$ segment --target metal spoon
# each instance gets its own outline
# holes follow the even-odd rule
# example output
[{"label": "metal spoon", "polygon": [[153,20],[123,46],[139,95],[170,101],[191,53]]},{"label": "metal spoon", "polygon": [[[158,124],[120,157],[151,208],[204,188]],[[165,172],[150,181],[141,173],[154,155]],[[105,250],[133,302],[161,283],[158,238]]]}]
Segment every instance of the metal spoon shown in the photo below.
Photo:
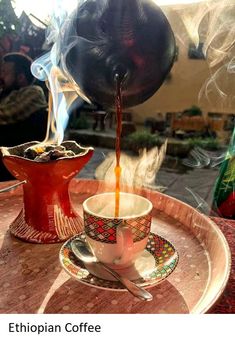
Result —
[{"label": "metal spoon", "polygon": [[73,252],[77,258],[86,263],[93,263],[97,264],[102,267],[102,268],[108,272],[125,286],[128,291],[133,295],[138,298],[145,301],[150,301],[154,298],[153,297],[149,292],[142,288],[138,286],[137,285],[126,278],[121,276],[115,271],[110,268],[105,264],[97,260],[91,249],[88,244],[84,241],[80,239],[76,239],[71,242],[71,247]]},{"label": "metal spoon", "polygon": [[23,181],[22,181],[18,183],[12,185],[8,187],[1,189],[0,188],[0,193],[7,192],[16,188],[21,185],[26,183],[26,180],[25,180]]}]

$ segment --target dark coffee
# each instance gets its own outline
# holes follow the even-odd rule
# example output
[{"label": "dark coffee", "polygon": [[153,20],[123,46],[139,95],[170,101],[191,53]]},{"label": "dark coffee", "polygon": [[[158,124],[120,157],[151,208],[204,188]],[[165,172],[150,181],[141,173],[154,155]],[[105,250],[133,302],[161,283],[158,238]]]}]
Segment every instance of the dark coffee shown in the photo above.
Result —
[{"label": "dark coffee", "polygon": [[120,162],[121,148],[120,144],[122,127],[122,98],[121,81],[118,74],[115,75],[116,89],[116,95],[115,99],[116,107],[116,120],[117,124],[116,131],[116,162],[115,173],[116,179],[115,198],[115,217],[119,217],[120,199],[120,187],[121,169]]}]

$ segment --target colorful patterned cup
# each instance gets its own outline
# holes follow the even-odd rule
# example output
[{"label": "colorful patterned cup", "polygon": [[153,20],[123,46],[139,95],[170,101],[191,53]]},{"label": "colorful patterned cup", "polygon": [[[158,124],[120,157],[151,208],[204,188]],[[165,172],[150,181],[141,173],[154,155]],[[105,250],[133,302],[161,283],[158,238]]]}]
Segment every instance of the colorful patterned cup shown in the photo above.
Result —
[{"label": "colorful patterned cup", "polygon": [[127,193],[120,193],[120,202],[119,217],[115,217],[115,193],[106,193],[93,196],[89,198],[83,203],[84,219],[84,224],[87,240],[94,252],[98,260],[109,265],[115,269],[124,268],[130,266],[146,247],[151,225],[151,219],[152,203],[145,198],[135,194]]}]

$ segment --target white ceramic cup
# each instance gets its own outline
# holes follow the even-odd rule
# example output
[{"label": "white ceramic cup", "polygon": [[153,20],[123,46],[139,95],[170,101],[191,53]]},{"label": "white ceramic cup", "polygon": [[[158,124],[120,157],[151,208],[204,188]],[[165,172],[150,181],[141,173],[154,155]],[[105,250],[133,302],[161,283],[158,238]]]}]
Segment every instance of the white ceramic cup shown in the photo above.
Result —
[{"label": "white ceramic cup", "polygon": [[151,202],[147,199],[139,195],[128,193],[120,193],[120,201],[119,216],[115,218],[115,193],[105,193],[93,196],[89,198],[83,203],[84,221],[84,226],[87,240],[98,260],[109,265],[115,269],[121,269],[132,265],[136,259],[141,253],[145,249],[150,231],[152,218],[151,213],[153,207]]}]

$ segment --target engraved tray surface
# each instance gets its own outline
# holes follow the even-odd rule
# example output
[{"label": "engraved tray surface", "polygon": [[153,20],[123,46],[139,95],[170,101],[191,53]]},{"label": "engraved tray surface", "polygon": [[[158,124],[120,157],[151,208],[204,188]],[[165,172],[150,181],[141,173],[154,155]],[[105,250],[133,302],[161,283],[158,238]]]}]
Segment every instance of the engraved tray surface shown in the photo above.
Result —
[{"label": "engraved tray surface", "polygon": [[[150,199],[154,205],[152,231],[172,242],[179,254],[180,259],[177,267],[169,278],[151,289],[154,298],[152,302],[144,303],[134,298],[130,294],[92,288],[78,282],[69,276],[61,268],[58,255],[62,244],[41,245],[26,243],[11,236],[8,230],[9,225],[18,214],[22,205],[22,189],[19,188],[10,192],[0,195],[0,313],[141,313],[205,313],[215,304],[225,288],[230,273],[230,253],[228,245],[218,226],[207,217],[199,213],[191,207],[171,197],[149,190],[135,191]],[[79,213],[82,214],[81,204],[88,197],[94,194],[107,191],[113,191],[113,187],[108,186],[94,180],[73,180],[70,187],[72,203]],[[5,187],[8,183],[2,183]]]}]

